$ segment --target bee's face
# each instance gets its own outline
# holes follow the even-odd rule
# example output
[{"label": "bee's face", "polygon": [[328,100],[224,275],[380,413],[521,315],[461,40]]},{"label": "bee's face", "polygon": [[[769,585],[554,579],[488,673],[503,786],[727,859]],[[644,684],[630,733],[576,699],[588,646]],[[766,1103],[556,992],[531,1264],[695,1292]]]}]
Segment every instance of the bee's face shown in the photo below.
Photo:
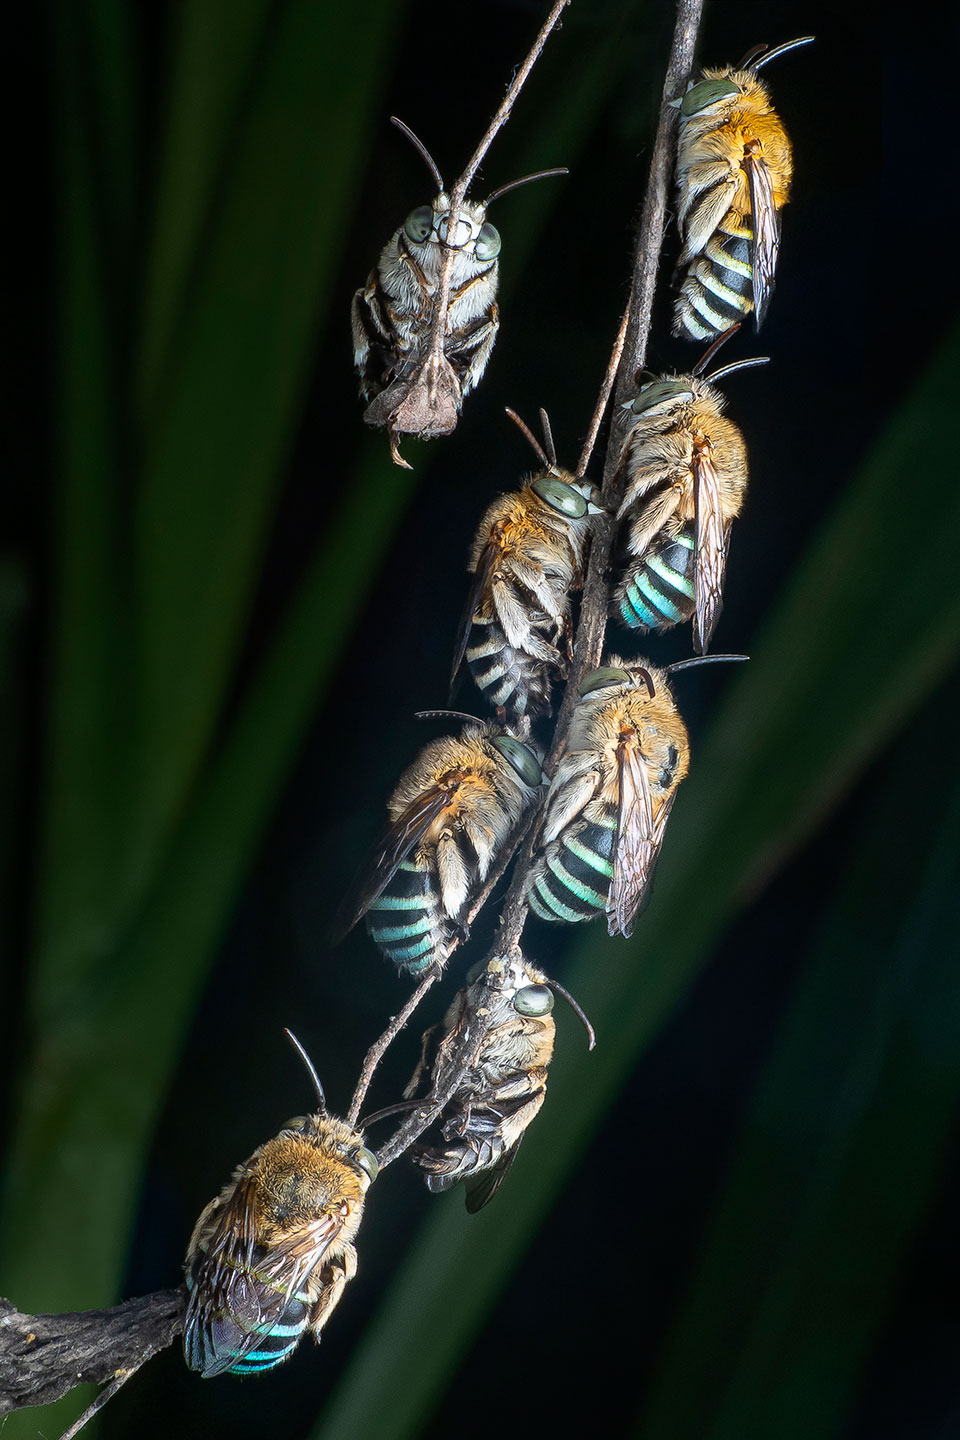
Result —
[{"label": "bee's face", "polygon": [[418,207],[409,214],[402,227],[406,238],[414,245],[444,245],[475,257],[479,261],[485,263],[496,259],[500,252],[501,240],[498,230],[486,220],[485,206],[479,202],[464,201],[460,208],[455,236],[448,236],[450,206],[449,197],[442,192],[431,204]]}]

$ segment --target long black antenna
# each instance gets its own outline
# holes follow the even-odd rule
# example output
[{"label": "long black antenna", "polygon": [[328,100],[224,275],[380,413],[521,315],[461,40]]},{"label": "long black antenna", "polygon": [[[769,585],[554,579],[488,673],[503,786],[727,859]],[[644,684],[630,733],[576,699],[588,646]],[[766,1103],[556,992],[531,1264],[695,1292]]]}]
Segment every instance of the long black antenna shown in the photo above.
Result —
[{"label": "long black antenna", "polygon": [[438,193],[443,193],[445,189],[443,179],[435,162],[424,144],[406,124],[396,116],[391,116],[390,120],[411,142],[419,152],[429,166],[438,188]]},{"label": "long black antenna", "polygon": [[666,673],[672,674],[685,669],[705,664],[727,662],[741,662],[749,660],[750,656],[739,654],[711,654],[709,655],[699,656],[673,663],[664,667]]},{"label": "long black antenna", "polygon": [[[747,68],[752,69],[755,73],[775,59],[792,50],[812,43],[815,39],[814,35],[797,39],[785,43],[766,53],[764,46],[755,47],[747,56],[738,68],[743,69]],[[757,55],[763,56],[754,61],[752,57]]]},{"label": "long black antenna", "polygon": [[321,1115],[326,1113],[326,1105],[324,1091],[312,1061],[301,1042],[291,1030],[285,1027],[284,1032],[302,1059],[307,1069],[316,1092],[318,1103],[318,1110]]},{"label": "long black antenna", "polygon": [[515,423],[525,436],[545,468],[549,468],[551,463],[545,451],[530,429],[514,410],[509,407],[505,407],[505,412]]},{"label": "long black antenna", "polygon": [[547,981],[550,988],[562,995],[582,1023],[587,1033],[588,1039],[588,1048],[591,1052],[595,1048],[596,1038],[594,1028],[582,1008],[572,995],[563,985],[549,977]]}]

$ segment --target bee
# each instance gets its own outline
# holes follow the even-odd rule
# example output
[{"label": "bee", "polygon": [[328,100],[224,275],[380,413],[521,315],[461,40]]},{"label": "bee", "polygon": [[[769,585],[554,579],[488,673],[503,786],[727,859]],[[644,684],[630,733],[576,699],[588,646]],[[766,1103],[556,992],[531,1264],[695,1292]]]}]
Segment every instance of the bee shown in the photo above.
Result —
[{"label": "bee", "polygon": [[610,656],[608,665],[585,675],[579,687],[580,698],[572,717],[567,745],[547,794],[539,854],[532,871],[527,903],[535,914],[545,920],[579,922],[606,912],[609,933],[630,936],[636,916],[648,896],[654,870],[678,787],[689,767],[688,737],[667,681],[667,672],[640,661],[631,663]]},{"label": "bee", "polygon": [[543,778],[536,752],[495,724],[471,721],[457,738],[441,737],[430,742],[404,774],[388,802],[389,826],[375,853],[347,928],[366,915],[368,932],[381,951],[402,970],[419,975],[432,964],[443,965],[451,942],[463,932],[465,912],[510,836],[533,803]]},{"label": "bee", "polygon": [[[471,587],[461,624],[451,675],[451,686],[465,657],[476,685],[492,703],[501,722],[510,726],[529,725],[529,718],[550,713],[550,691],[553,680],[564,676],[570,652],[570,594],[582,584],[584,554],[594,515],[602,512],[592,499],[593,487],[558,467],[547,416],[541,411],[549,457],[518,416],[507,410],[529,439],[544,468],[525,482],[520,491],[501,496],[490,505],[480,522],[470,554]],[[566,656],[557,647],[563,642]]]},{"label": "bee", "polygon": [[706,69],[681,99],[677,161],[678,217],[683,246],[678,265],[687,269],[675,307],[674,335],[704,341],[753,311],[756,330],[761,327],[772,295],[780,240],[780,211],[788,199],[793,167],[790,141],[757,72],[772,60],[797,47],[811,42],[811,36],[782,45],[754,60],[753,50],[739,68]]},{"label": "bee", "polygon": [[702,379],[702,370],[733,327],[705,353],[691,375],[652,378],[624,408],[637,416],[624,441],[620,463],[627,480],[617,519],[624,524],[624,547],[629,561],[613,596],[612,613],[631,629],[662,631],[693,617],[694,649],[701,654],[707,649],[722,608],[724,576],[732,523],[741,510],[748,481],[747,454],[741,431],[722,414],[726,401],[714,383],[733,371],[768,362],[764,356],[733,363]]},{"label": "bee", "polygon": [[555,1044],[554,988],[567,998],[587,1029],[591,1050],[595,1041],[591,1025],[572,997],[516,951],[493,958],[474,981],[457,993],[441,1024],[425,1033],[421,1061],[404,1095],[413,1097],[429,1074],[431,1094],[444,1094],[454,1082],[442,1128],[444,1147],[417,1146],[412,1157],[425,1174],[431,1192],[443,1192],[464,1179],[466,1208],[472,1214],[487,1204],[502,1184],[527,1129],[544,1103],[547,1073]]},{"label": "bee", "polygon": [[[388,241],[365,286],[354,294],[351,313],[354,354],[366,424],[389,428],[393,459],[408,468],[396,449],[397,435],[407,433],[430,439],[455,429],[463,398],[480,382],[500,328],[497,301],[501,234],[486,218],[487,207],[495,200],[528,181],[567,172],[563,169],[540,171],[499,188],[484,201],[464,199],[451,228],[451,196],[430,153],[408,127],[393,116],[391,121],[409,138],[427,162],[439,191],[434,200],[413,210]],[[441,302],[441,271],[445,255],[450,257],[445,319],[438,322],[437,307]]]},{"label": "bee", "polygon": [[292,1119],[235,1170],[232,1180],[203,1211],[192,1233],[185,1263],[188,1296],[184,1335],[186,1365],[208,1378],[226,1373],[251,1374],[267,1370],[289,1357],[308,1329],[316,1340],[358,1267],[354,1239],[361,1221],[365,1194],[378,1172],[377,1160],[354,1129],[327,1113],[323,1091],[314,1068],[298,1040],[288,1031],[310,1074],[318,1098],[317,1113]]}]

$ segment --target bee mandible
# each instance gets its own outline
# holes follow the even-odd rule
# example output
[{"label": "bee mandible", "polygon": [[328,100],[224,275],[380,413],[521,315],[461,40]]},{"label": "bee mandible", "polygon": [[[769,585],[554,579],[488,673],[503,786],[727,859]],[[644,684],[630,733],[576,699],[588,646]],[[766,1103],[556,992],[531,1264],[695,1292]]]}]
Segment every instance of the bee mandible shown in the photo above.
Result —
[{"label": "bee mandible", "polygon": [[415,1096],[428,1076],[430,1094],[446,1094],[453,1076],[456,1082],[444,1111],[443,1146],[417,1146],[412,1157],[426,1173],[426,1184],[432,1192],[442,1192],[464,1180],[466,1209],[473,1214],[487,1204],[502,1184],[527,1129],[545,1102],[547,1071],[555,1050],[554,989],[566,996],[587,1029],[591,1050],[595,1041],[591,1025],[569,993],[516,952],[494,957],[473,981],[458,992],[440,1025],[425,1033],[421,1061],[404,1095]]},{"label": "bee mandible", "polygon": [[527,726],[531,717],[550,713],[551,682],[564,676],[570,651],[570,595],[582,582],[584,555],[594,516],[602,512],[593,500],[594,488],[558,466],[546,412],[541,411],[547,452],[513,411],[507,410],[534,447],[544,469],[527,479],[521,490],[498,497],[483,515],[469,555],[472,582],[461,624],[451,675],[452,684],[465,657],[475,682],[494,707],[500,721],[512,727]]},{"label": "bee mandible", "polygon": [[185,1262],[188,1297],[183,1344],[187,1366],[208,1378],[226,1373],[251,1374],[272,1368],[290,1355],[307,1330],[317,1339],[358,1266],[354,1240],[362,1217],[365,1194],[379,1167],[373,1153],[364,1147],[362,1135],[328,1113],[317,1073],[298,1040],[287,1031],[308,1069],[316,1091],[318,1112],[291,1120],[236,1169],[232,1179],[202,1213],[192,1233]]},{"label": "bee mandible", "polygon": [[509,838],[532,805],[542,782],[540,760],[534,750],[495,724],[470,721],[458,737],[441,737],[428,743],[401,778],[388,803],[390,823],[370,865],[346,928],[366,915],[368,932],[383,953],[403,971],[421,975],[431,964],[444,964],[452,941],[462,932],[465,913]]},{"label": "bee mandible", "polygon": [[708,646],[722,608],[724,577],[732,522],[741,511],[748,480],[746,447],[739,428],[722,414],[726,402],[715,382],[737,370],[767,363],[767,356],[735,362],[704,378],[702,371],[734,326],[705,353],[691,374],[652,378],[624,408],[637,416],[623,443],[620,465],[625,474],[625,488],[618,514],[628,563],[613,595],[612,613],[631,629],[663,631],[692,617],[694,649],[702,654]]},{"label": "bee mandible", "polygon": [[679,102],[680,118],[677,159],[678,216],[683,248],[677,265],[686,272],[675,307],[674,334],[696,340],[710,339],[753,311],[756,330],[761,327],[772,295],[780,240],[780,212],[788,199],[793,169],[791,143],[757,72],[772,60],[797,47],[811,43],[813,37],[803,37],[760,55],[753,50],[740,66],[705,69]]}]

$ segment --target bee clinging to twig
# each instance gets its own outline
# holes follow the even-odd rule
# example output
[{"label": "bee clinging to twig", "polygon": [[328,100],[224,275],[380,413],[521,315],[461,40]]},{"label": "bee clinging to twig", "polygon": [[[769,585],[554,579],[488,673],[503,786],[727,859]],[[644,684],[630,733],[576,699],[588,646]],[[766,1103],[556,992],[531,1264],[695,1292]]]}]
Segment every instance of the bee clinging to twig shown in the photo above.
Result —
[{"label": "bee clinging to twig", "polygon": [[587,1028],[591,1049],[595,1040],[589,1022],[567,992],[516,952],[495,957],[453,1000],[440,1026],[434,1027],[424,1035],[423,1056],[404,1095],[415,1096],[429,1079],[428,1094],[446,1094],[452,1080],[456,1081],[444,1112],[442,1146],[418,1146],[413,1153],[414,1162],[426,1172],[426,1183],[432,1192],[445,1191],[461,1180],[466,1181],[466,1209],[474,1214],[494,1196],[509,1170],[525,1132],[545,1101],[547,1070],[553,1056],[555,1037],[553,989],[566,996]]},{"label": "bee clinging to twig", "polygon": [[394,462],[410,468],[397,452],[397,436],[410,433],[427,439],[450,433],[456,426],[463,398],[480,382],[496,337],[499,321],[496,303],[500,235],[485,215],[492,201],[527,181],[567,172],[563,168],[540,171],[499,188],[484,201],[467,200],[467,191],[493,139],[510,114],[514,102],[568,0],[557,0],[464,172],[448,191],[429,151],[405,124],[392,118],[426,160],[439,192],[431,204],[415,208],[387,243],[364,288],[356,292],[352,307],[354,353],[367,424],[388,428]]},{"label": "bee clinging to twig", "polygon": [[693,617],[694,649],[699,653],[706,651],[722,608],[724,578],[731,526],[742,507],[748,479],[746,446],[739,428],[722,414],[726,402],[715,382],[736,370],[766,363],[766,356],[739,361],[703,378],[703,369],[735,326],[705,353],[690,375],[653,377],[624,408],[636,417],[624,441],[620,463],[625,475],[625,488],[619,512],[627,564],[613,596],[612,613],[633,629],[662,631]]},{"label": "bee clinging to twig", "polygon": [[512,411],[507,410],[533,445],[543,467],[516,492],[501,496],[488,507],[477,530],[470,556],[472,583],[461,624],[451,677],[452,684],[465,657],[477,685],[495,708],[499,719],[512,727],[529,724],[529,718],[549,713],[551,683],[565,674],[570,644],[570,596],[582,583],[583,558],[593,518],[600,510],[593,500],[593,487],[558,467],[546,412],[541,411],[547,452]]},{"label": "bee clinging to twig", "polygon": [[320,1332],[357,1270],[354,1240],[361,1221],[365,1194],[378,1169],[375,1157],[364,1145],[362,1135],[328,1113],[317,1074],[299,1042],[287,1031],[313,1079],[318,1103],[317,1113],[289,1120],[278,1135],[259,1147],[235,1172],[231,1181],[203,1211],[192,1233],[185,1263],[188,1298],[184,1335],[186,1364],[207,1378],[226,1373],[249,1374],[269,1369],[288,1357],[308,1330],[319,1342]]},{"label": "bee clinging to twig", "polygon": [[678,212],[683,248],[678,264],[686,272],[676,304],[673,333],[694,340],[710,339],[753,311],[756,330],[762,324],[773,291],[780,238],[780,211],[788,199],[793,167],[790,141],[757,72],[772,60],[797,47],[810,43],[813,37],[803,37],[760,55],[754,50],[738,68],[705,69],[679,102],[680,122],[677,158]]},{"label": "bee clinging to twig", "polygon": [[368,932],[380,949],[402,970],[417,974],[445,962],[451,941],[461,933],[466,911],[517,826],[532,804],[542,780],[540,761],[534,750],[494,724],[470,722],[457,737],[441,737],[430,742],[404,774],[387,804],[391,823],[375,853],[349,920],[350,926],[366,915]]}]

